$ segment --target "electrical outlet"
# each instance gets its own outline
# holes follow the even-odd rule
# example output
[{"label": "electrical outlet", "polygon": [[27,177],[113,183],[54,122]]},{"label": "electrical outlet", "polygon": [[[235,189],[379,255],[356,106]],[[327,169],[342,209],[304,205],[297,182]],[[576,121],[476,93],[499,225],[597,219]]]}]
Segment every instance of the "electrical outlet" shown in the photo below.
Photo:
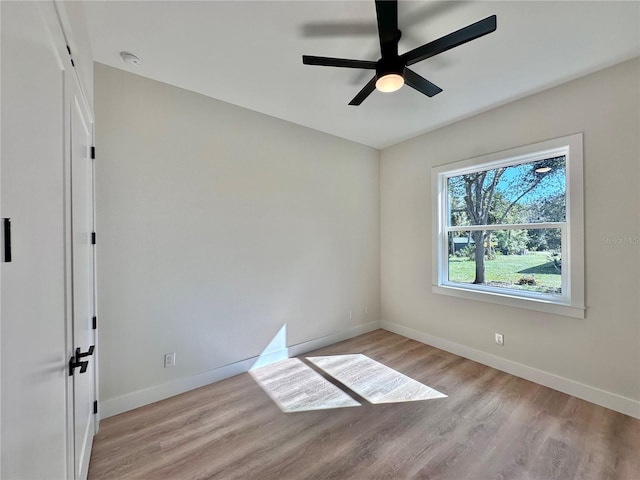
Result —
[{"label": "electrical outlet", "polygon": [[352,310],[349,310],[349,319],[351,320],[353,317]]},{"label": "electrical outlet", "polygon": [[495,333],[495,340],[496,344],[503,346],[504,346],[504,335],[500,333]]},{"label": "electrical outlet", "polygon": [[164,368],[166,368],[175,366],[176,362],[175,352],[171,352],[173,353],[168,353],[164,355]]}]

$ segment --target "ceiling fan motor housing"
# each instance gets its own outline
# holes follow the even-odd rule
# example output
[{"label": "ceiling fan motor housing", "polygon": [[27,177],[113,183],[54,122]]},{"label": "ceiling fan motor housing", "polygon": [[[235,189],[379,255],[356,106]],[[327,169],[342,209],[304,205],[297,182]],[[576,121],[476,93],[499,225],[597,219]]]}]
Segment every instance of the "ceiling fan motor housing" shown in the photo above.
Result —
[{"label": "ceiling fan motor housing", "polygon": [[390,59],[386,58],[382,59],[377,62],[376,67],[376,78],[380,78],[386,75],[391,74],[396,74],[404,77],[404,62],[398,57]]}]

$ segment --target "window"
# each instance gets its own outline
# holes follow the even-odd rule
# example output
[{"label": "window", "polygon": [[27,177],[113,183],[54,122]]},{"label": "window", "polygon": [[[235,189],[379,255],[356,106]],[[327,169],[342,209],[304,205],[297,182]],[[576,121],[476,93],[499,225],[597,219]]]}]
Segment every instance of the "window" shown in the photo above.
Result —
[{"label": "window", "polygon": [[433,203],[434,235],[434,292],[577,317],[584,317],[583,181],[582,176],[582,134],[566,137],[434,168],[432,172],[434,199]]}]

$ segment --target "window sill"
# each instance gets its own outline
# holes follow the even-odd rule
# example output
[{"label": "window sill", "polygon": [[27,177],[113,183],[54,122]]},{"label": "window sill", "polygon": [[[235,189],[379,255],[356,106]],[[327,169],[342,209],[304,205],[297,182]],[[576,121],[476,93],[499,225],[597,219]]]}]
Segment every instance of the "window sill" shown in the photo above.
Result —
[{"label": "window sill", "polygon": [[481,301],[548,313],[576,318],[585,318],[585,308],[546,299],[530,298],[489,291],[485,291],[479,290],[475,291],[465,288],[461,288],[448,285],[433,285],[432,288],[433,293]]}]

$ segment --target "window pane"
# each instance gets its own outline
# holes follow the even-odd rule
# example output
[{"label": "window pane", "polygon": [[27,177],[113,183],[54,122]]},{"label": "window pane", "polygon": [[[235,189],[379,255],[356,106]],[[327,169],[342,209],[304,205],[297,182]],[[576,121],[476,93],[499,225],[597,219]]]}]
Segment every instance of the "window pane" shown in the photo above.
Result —
[{"label": "window pane", "polygon": [[565,222],[566,216],[565,156],[561,156],[523,164],[479,171],[474,173],[447,178],[448,202],[448,216],[449,226],[509,224],[554,222]]},{"label": "window pane", "polygon": [[448,238],[448,278],[450,282],[465,284],[477,284],[506,289],[528,291],[554,295],[562,295],[562,282],[561,233],[560,229],[524,229],[522,230],[507,230],[450,232]]}]

